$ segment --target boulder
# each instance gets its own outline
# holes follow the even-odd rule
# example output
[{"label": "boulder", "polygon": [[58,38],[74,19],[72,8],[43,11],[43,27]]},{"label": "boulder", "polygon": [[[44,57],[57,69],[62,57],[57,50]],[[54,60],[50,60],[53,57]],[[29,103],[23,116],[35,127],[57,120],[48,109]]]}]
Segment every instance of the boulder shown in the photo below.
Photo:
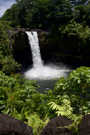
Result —
[{"label": "boulder", "polygon": [[66,127],[64,126],[68,126],[73,123],[72,122],[72,121],[65,117],[60,116],[52,119],[51,120],[46,126],[41,133],[41,135],[72,135],[72,132]]},{"label": "boulder", "polygon": [[32,130],[33,129],[22,122],[23,121],[17,120],[7,115],[1,114],[0,115],[0,135],[33,135]]},{"label": "boulder", "polygon": [[79,135],[90,135],[90,114],[89,114],[85,116],[84,116],[81,121],[78,128],[79,128]]}]

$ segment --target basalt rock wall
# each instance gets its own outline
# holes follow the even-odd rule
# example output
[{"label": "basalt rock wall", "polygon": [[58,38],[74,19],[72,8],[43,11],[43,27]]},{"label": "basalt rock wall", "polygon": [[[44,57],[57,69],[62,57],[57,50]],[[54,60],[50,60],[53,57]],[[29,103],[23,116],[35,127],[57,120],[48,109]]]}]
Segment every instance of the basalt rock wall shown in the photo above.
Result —
[{"label": "basalt rock wall", "polygon": [[21,64],[24,69],[28,68],[29,65],[32,65],[32,58],[30,46],[28,40],[27,33],[26,35],[25,31],[19,31],[19,32],[13,35],[13,55],[16,61]]}]

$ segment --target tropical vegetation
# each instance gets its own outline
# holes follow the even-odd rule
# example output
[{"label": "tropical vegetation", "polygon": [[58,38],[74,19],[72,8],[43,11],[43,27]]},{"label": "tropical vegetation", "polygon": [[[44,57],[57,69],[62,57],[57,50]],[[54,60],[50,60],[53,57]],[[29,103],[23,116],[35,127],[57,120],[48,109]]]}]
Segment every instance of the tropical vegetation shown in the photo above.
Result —
[{"label": "tropical vegetation", "polygon": [[[22,65],[15,60],[13,56],[13,44],[14,40],[11,41],[10,32],[16,28],[34,28],[46,30],[50,33],[52,37],[52,41],[59,40],[59,44],[55,44],[56,49],[59,46],[61,50],[64,54],[68,52],[74,56],[78,57],[83,60],[90,60],[90,3],[86,0],[71,0],[73,1],[67,0],[16,0],[16,4],[15,4],[9,9],[8,9],[0,19],[0,112],[14,117],[18,119],[23,121],[33,128],[34,135],[39,135],[42,129],[47,123],[51,119],[57,116],[65,116],[73,121],[74,130],[78,132],[77,125],[82,117],[84,115],[90,113],[90,67],[83,64],[84,66],[79,67],[70,73],[67,78],[63,77],[59,78],[53,89],[41,93],[38,91],[39,87],[36,81],[29,80],[25,79],[22,73],[21,74],[21,69]],[[61,52],[58,53],[62,56]]]}]

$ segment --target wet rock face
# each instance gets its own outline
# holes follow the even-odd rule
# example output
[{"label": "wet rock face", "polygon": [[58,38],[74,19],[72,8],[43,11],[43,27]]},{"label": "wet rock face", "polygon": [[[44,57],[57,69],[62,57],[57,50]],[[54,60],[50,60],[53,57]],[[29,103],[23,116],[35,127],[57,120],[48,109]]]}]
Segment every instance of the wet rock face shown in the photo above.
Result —
[{"label": "wet rock face", "polygon": [[90,114],[89,114],[85,116],[84,116],[80,123],[79,128],[79,135],[90,135]]},{"label": "wet rock face", "polygon": [[51,34],[50,32],[44,31],[38,31],[39,42],[40,46],[40,50],[42,58],[45,63],[50,62],[60,62],[61,61],[60,56],[59,58],[57,54],[60,53],[59,43],[59,39],[55,39]]},{"label": "wet rock face", "polygon": [[38,31],[38,35],[40,48],[41,56],[44,62],[48,60],[50,58],[49,55],[50,54],[48,42],[48,33],[44,31]]},{"label": "wet rock face", "polygon": [[28,39],[27,34],[24,32],[20,31],[15,34],[13,36],[14,41],[13,46],[13,55],[16,61],[21,64],[24,69],[25,67],[25,69],[29,67],[29,65],[32,65],[32,59],[31,50]]},{"label": "wet rock face", "polygon": [[33,129],[22,122],[11,117],[10,117],[7,115],[0,114],[0,135],[33,135],[32,130]]},{"label": "wet rock face", "polygon": [[59,116],[61,117],[57,117],[51,120],[46,126],[43,130],[41,134],[42,135],[72,135],[72,132],[63,126],[68,126],[73,123],[72,122],[72,121],[66,118],[67,117],[63,117]]}]

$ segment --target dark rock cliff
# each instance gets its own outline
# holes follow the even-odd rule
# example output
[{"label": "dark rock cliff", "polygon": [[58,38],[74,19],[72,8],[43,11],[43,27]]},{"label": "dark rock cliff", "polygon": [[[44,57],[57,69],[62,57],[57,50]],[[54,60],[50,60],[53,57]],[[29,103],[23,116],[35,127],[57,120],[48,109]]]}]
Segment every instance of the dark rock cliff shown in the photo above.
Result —
[{"label": "dark rock cliff", "polygon": [[59,33],[58,36],[56,34],[41,30],[39,29],[19,28],[14,30],[8,33],[10,33],[11,40],[13,41],[12,44],[13,51],[13,55],[16,61],[22,65],[23,69],[26,69],[33,65],[32,59],[32,55],[31,50],[28,39],[27,34],[26,35],[25,31],[36,31],[38,32],[39,42],[41,54],[42,60],[43,58],[44,63],[53,62],[55,63],[60,62],[58,63],[62,62],[66,64],[73,65],[76,67],[83,65],[87,65],[89,58],[87,60],[85,56],[84,58],[83,55],[75,53],[78,52],[74,49],[73,48],[71,43],[66,39],[63,42],[61,39]]},{"label": "dark rock cliff", "polygon": [[23,121],[17,120],[7,115],[1,114],[0,115],[0,135],[33,135],[33,133],[32,128],[22,122]]}]

